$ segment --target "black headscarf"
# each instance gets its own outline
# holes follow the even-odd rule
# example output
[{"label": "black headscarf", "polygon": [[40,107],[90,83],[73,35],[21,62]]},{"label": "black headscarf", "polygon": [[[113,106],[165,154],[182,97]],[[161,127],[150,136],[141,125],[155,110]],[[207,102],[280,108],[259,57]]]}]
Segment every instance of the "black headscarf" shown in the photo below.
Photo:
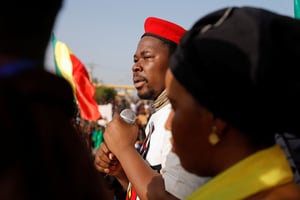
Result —
[{"label": "black headscarf", "polygon": [[177,80],[191,93],[194,98],[217,116],[223,119],[252,137],[261,139],[265,137],[266,141],[274,141],[274,132],[291,132],[299,135],[300,91],[300,68],[299,64],[300,44],[300,21],[262,9],[249,7],[231,8],[225,8],[211,13],[197,21],[193,26],[183,37],[172,59],[171,70]]}]

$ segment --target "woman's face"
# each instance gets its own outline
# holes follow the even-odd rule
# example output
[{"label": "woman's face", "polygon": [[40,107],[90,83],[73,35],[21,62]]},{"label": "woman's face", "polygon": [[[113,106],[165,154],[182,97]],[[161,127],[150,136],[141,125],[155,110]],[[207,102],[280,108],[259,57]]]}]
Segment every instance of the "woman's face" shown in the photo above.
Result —
[{"label": "woman's face", "polygon": [[173,151],[179,156],[182,166],[187,170],[201,176],[207,176],[209,173],[209,169],[211,157],[210,150],[212,148],[208,141],[208,136],[211,132],[214,121],[212,113],[211,113],[199,104],[190,94],[185,88],[181,86],[179,82],[175,79],[170,70],[167,71],[166,80],[167,94],[172,105],[173,113],[171,113],[165,127],[170,127],[173,135]]}]

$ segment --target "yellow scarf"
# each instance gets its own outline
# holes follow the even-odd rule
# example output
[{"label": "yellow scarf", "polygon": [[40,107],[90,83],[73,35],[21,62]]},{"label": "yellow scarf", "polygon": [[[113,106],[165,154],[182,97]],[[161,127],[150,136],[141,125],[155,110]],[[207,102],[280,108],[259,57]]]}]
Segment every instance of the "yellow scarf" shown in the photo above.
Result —
[{"label": "yellow scarf", "polygon": [[293,174],[285,155],[280,146],[274,144],[274,146],[256,153],[241,161],[237,164],[212,179],[189,196],[188,195],[187,200],[238,200],[246,198],[259,192],[273,187],[279,185],[289,182],[293,180]]}]

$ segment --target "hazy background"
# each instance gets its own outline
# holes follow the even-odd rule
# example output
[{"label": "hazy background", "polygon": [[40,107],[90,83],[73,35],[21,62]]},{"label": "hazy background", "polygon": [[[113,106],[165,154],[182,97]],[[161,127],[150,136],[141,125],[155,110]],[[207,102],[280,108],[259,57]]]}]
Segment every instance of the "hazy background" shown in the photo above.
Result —
[{"label": "hazy background", "polygon": [[[143,32],[143,24],[146,17],[153,16],[163,18],[175,22],[188,29],[201,17],[212,11],[228,6],[254,6],[268,9],[284,15],[294,17],[294,0],[209,0],[205,1],[197,0],[153,0],[149,1],[141,0],[65,0],[64,6],[59,14],[54,30],[57,39],[67,44],[76,56],[82,61],[93,78],[97,78],[99,82],[105,84],[132,85],[131,72],[131,67],[133,63],[133,56],[137,44]],[[49,43],[46,60],[47,70],[54,72],[54,62],[52,45]]]}]

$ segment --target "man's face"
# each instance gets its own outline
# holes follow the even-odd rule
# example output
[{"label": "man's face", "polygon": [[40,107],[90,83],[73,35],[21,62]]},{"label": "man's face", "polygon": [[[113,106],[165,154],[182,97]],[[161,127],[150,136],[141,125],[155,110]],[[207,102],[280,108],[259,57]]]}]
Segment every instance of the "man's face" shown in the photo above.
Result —
[{"label": "man's face", "polygon": [[138,44],[136,51],[134,55],[134,64],[132,67],[133,77],[133,81],[134,85],[137,90],[137,94],[141,99],[145,99],[154,100],[165,88],[165,75],[168,68],[169,67],[170,55],[168,46],[164,45],[161,40],[151,36],[144,36]]}]

